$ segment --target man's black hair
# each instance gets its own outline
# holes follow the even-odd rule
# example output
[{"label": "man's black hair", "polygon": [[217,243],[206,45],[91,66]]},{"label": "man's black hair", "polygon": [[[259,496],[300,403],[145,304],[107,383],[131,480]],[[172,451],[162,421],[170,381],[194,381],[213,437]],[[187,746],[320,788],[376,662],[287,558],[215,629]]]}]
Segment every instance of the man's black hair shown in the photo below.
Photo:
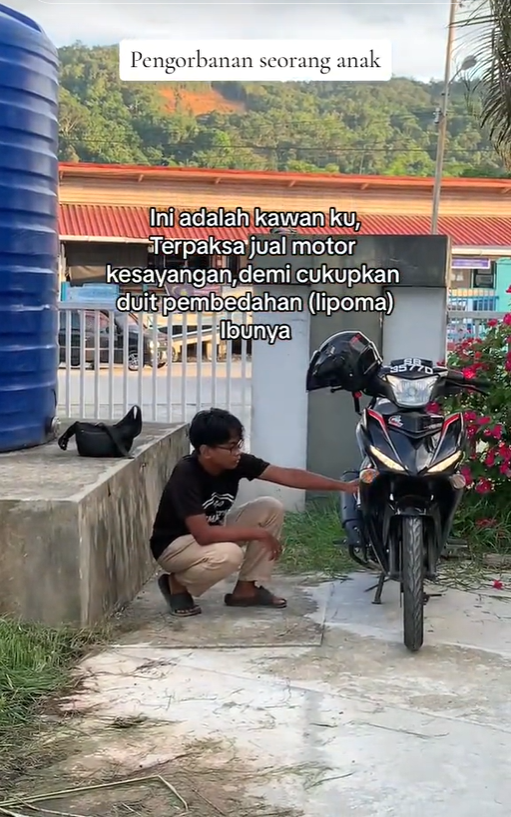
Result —
[{"label": "man's black hair", "polygon": [[240,420],[229,412],[223,409],[214,408],[197,412],[190,425],[189,432],[190,443],[197,452],[203,445],[210,447],[214,447],[220,445],[224,445],[234,438],[242,440],[244,436],[244,428]]}]

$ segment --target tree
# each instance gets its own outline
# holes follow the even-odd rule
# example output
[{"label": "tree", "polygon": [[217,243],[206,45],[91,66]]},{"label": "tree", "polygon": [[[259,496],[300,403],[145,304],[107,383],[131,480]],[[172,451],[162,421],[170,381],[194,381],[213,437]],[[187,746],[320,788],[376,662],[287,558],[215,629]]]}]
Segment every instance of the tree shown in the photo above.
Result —
[{"label": "tree", "polygon": [[[60,159],[70,161],[140,164],[334,173],[431,176],[434,167],[437,137],[433,114],[440,90],[438,82],[424,83],[399,77],[384,83],[297,82],[287,83],[212,83],[204,82],[154,83],[121,82],[118,70],[118,50],[113,47],[88,47],[80,43],[60,49],[61,72],[60,117]],[[463,83],[454,83],[450,95],[449,136],[445,165],[446,175],[471,175],[476,167],[490,176],[504,175],[504,166],[480,127],[479,118],[468,104]]]},{"label": "tree", "polygon": [[477,49],[475,55],[477,59],[476,69],[477,75],[476,89],[480,97],[481,111],[481,126],[487,131],[489,138],[508,166],[511,159],[511,3],[507,0],[472,0],[467,12],[461,17],[458,24],[461,28],[476,29]]}]

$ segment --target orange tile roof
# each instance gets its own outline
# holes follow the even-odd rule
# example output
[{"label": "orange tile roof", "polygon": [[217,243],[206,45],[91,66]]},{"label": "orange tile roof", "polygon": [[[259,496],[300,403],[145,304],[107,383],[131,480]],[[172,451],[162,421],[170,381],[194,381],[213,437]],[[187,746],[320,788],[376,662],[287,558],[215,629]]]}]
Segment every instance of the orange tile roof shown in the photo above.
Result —
[{"label": "orange tile roof", "polygon": [[[131,179],[142,181],[151,180],[169,183],[176,180],[185,180],[216,183],[223,182],[245,184],[286,185],[292,187],[299,186],[346,187],[391,189],[414,189],[433,190],[434,179],[430,177],[406,176],[381,176],[315,173],[301,173],[282,171],[258,171],[211,169],[187,167],[171,167],[82,163],[59,163],[60,179],[75,177]],[[441,188],[461,191],[473,190],[511,193],[511,179],[477,178],[443,178]]]},{"label": "orange tile roof", "polygon": [[[170,229],[148,227],[148,209],[141,207],[123,207],[61,204],[60,209],[60,233],[62,237],[108,239],[115,238],[137,240],[147,239],[150,234],[163,235],[169,238],[183,238],[202,239],[212,235],[220,239],[246,239],[251,230],[246,228],[201,228],[187,229],[175,227]],[[439,232],[450,236],[454,246],[485,247],[511,246],[511,219],[487,217],[446,217],[440,219]],[[377,235],[394,234],[422,235],[430,233],[430,218],[421,216],[361,215],[362,227],[360,233]],[[328,228],[302,231],[319,234],[331,234],[344,232]]]}]

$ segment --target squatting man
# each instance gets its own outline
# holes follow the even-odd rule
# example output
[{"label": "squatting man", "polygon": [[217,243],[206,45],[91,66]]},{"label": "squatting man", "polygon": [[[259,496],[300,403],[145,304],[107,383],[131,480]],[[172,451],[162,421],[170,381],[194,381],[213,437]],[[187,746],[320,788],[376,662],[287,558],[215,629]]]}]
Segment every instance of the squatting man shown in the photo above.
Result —
[{"label": "squatting man", "polygon": [[223,409],[213,408],[198,412],[191,423],[188,436],[194,453],[185,456],[177,463],[163,492],[157,513],[150,543],[153,556],[165,572],[158,579],[159,588],[173,615],[180,617],[194,616],[202,612],[194,600],[222,580],[237,572],[238,578],[233,591],[225,596],[224,603],[231,607],[258,607],[285,608],[287,603],[285,599],[276,597],[265,585],[270,581],[273,567],[282,552],[281,536],[284,517],[283,504],[272,497],[260,497],[233,510],[240,481],[256,479],[286,487],[305,490],[356,493],[359,481],[341,482],[303,470],[276,466],[256,456],[243,452],[244,430],[239,419]]}]

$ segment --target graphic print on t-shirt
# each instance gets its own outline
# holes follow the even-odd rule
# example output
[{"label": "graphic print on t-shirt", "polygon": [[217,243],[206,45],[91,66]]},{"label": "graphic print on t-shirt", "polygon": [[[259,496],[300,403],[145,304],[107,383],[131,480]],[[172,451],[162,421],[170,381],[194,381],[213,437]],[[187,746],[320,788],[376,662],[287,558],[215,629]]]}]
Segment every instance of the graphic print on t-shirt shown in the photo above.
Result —
[{"label": "graphic print on t-shirt", "polygon": [[228,493],[219,494],[214,492],[203,504],[204,511],[208,519],[209,524],[215,525],[221,523],[233,504],[235,497]]}]

